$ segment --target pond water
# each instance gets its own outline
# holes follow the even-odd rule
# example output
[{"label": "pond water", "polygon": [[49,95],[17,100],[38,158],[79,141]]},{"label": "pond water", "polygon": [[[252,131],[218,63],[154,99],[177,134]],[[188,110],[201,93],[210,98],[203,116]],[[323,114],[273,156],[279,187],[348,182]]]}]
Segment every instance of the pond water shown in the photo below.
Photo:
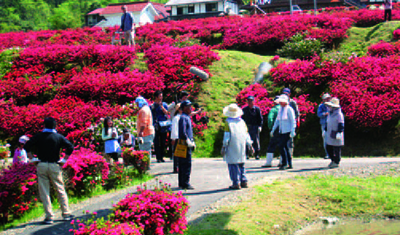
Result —
[{"label": "pond water", "polygon": [[344,235],[396,235],[400,235],[400,220],[388,220],[386,221],[373,221],[369,223],[364,223],[360,221],[351,221],[334,225],[325,225],[321,222],[310,226],[296,233],[298,235]]}]

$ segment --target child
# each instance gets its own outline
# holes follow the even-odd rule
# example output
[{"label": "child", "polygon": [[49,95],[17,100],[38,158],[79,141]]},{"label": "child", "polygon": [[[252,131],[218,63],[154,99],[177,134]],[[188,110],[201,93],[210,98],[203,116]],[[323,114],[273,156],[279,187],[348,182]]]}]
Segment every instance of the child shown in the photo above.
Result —
[{"label": "child", "polygon": [[105,141],[105,153],[110,157],[116,162],[118,161],[118,152],[120,148],[120,146],[118,143],[118,136],[117,129],[113,126],[113,122],[110,116],[104,119],[104,127],[102,131],[102,140]]},{"label": "child", "polygon": [[28,159],[27,154],[24,148],[25,143],[29,140],[29,139],[30,138],[24,135],[19,138],[19,145],[15,151],[14,154],[13,160],[13,164],[16,164],[17,162],[24,163],[28,163]]}]

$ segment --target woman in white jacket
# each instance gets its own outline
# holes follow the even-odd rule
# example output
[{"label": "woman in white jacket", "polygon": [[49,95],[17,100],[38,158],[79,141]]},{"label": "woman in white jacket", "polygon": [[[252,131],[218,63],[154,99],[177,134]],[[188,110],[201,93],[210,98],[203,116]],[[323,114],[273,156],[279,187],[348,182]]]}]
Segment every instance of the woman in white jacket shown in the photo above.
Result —
[{"label": "woman in white jacket", "polygon": [[244,165],[246,160],[246,146],[252,149],[252,141],[248,132],[246,124],[241,118],[243,112],[236,104],[232,104],[224,108],[223,113],[227,118],[226,123],[224,135],[222,154],[224,156],[224,160],[227,162],[230,176],[233,184],[228,188],[233,189],[248,188],[247,179],[245,173]]}]

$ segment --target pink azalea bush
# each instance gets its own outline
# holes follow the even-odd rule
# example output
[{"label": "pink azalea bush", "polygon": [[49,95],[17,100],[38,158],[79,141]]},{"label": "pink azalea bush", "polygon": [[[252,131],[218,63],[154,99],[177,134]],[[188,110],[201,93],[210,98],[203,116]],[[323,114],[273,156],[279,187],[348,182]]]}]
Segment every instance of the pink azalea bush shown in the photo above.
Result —
[{"label": "pink azalea bush", "polygon": [[132,148],[124,148],[122,151],[122,157],[125,165],[133,165],[136,170],[138,170],[139,174],[143,174],[148,170],[150,163],[150,156],[148,152],[146,151],[136,151]]},{"label": "pink azalea bush", "polygon": [[75,235],[115,235],[119,234],[130,235],[140,235],[142,234],[135,224],[130,222],[122,223],[117,223],[109,221],[108,221],[104,223],[98,223],[98,222],[91,224],[88,226],[84,226],[84,224],[79,224],[81,225],[79,229],[73,230],[74,234]]},{"label": "pink azalea bush", "polygon": [[75,192],[75,194],[79,195],[88,193],[96,187],[96,185],[100,184],[108,178],[109,170],[109,165],[103,156],[89,149],[83,148],[74,151],[68,159],[66,163],[63,167],[68,177],[67,188]]},{"label": "pink azalea bush", "polygon": [[117,221],[123,223],[128,222],[132,222],[142,229],[144,235],[182,234],[187,225],[186,214],[188,210],[189,203],[182,193],[174,193],[164,190],[155,190],[155,191],[138,188],[138,194],[129,194],[123,199],[115,205],[113,214],[111,216],[110,221]]},{"label": "pink azalea bush", "polygon": [[400,42],[390,43],[382,41],[378,43],[370,46],[368,49],[368,54],[372,56],[383,57],[391,56],[393,55],[400,54]]},{"label": "pink azalea bush", "polygon": [[[197,93],[201,79],[197,77],[193,79],[193,75],[189,71],[190,67],[193,66],[203,69],[208,72],[207,68],[215,61],[219,60],[219,56],[208,47],[201,46],[197,45],[181,48],[165,45],[156,45],[145,51],[146,62],[150,71],[156,76],[161,77],[165,86],[166,92],[177,92],[185,90],[191,93]],[[179,90],[175,89],[180,86]]]},{"label": "pink azalea bush", "polygon": [[[292,63],[284,63],[271,70],[271,75],[270,79],[279,85],[293,85],[309,92],[319,94],[329,87],[331,95],[338,97],[341,102],[342,109],[347,119],[359,127],[379,127],[385,122],[398,119],[400,115],[400,108],[397,101],[400,95],[400,83],[398,75],[400,71],[399,66],[399,60],[398,56],[380,57],[365,56],[367,57],[353,57],[346,62],[326,61],[321,61],[317,59],[312,61],[304,61],[298,60]],[[379,54],[372,46],[370,53],[376,55],[385,55],[389,50],[380,50]],[[386,48],[386,43],[382,43],[384,47],[380,46],[375,48]]]},{"label": "pink azalea bush", "polygon": [[36,166],[32,164],[17,163],[12,165],[8,168],[4,169],[0,172],[0,220],[3,222],[7,222],[10,214],[14,217],[18,217],[35,205],[36,201],[37,193],[37,185]]},{"label": "pink azalea bush", "polygon": [[394,30],[393,34],[393,38],[397,40],[399,40],[400,38],[400,29],[395,29],[397,30]]}]

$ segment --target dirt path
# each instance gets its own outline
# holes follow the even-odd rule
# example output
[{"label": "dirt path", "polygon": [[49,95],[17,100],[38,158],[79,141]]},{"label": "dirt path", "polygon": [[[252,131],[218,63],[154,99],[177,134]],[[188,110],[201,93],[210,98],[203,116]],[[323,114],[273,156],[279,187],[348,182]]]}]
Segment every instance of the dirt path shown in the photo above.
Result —
[{"label": "dirt path", "polygon": [[[193,168],[191,178],[191,183],[195,188],[195,190],[184,192],[190,202],[189,218],[197,212],[218,201],[233,192],[227,189],[231,183],[229,177],[226,163],[219,159],[195,159],[193,162]],[[254,182],[267,177],[283,177],[300,173],[309,172],[313,172],[330,171],[325,167],[329,164],[329,160],[319,159],[297,159],[293,161],[294,169],[285,171],[279,171],[276,167],[272,168],[261,168],[260,166],[264,163],[265,159],[259,161],[251,160],[246,163],[247,176],[249,180],[250,186]],[[70,206],[74,215],[81,220],[85,219],[84,211],[97,212],[99,217],[108,215],[113,204],[119,201],[128,193],[136,192],[136,186],[108,194],[92,198],[82,203]],[[41,221],[45,218],[41,218],[13,229],[2,232],[1,234],[21,234],[25,235],[32,234],[48,235],[53,234],[71,234],[69,231],[72,227],[69,222],[57,221],[51,225],[42,225]],[[172,184],[172,189],[177,191],[177,174],[171,174],[172,170],[172,164],[170,160],[165,163],[153,163],[151,173],[158,177],[147,184],[154,184],[159,180]],[[382,164],[396,162],[400,163],[400,158],[350,158],[352,159],[342,159],[341,168],[348,168],[351,174],[350,168]],[[60,213],[58,212],[55,219],[60,219]],[[278,164],[277,160],[274,160],[273,164]]]}]

